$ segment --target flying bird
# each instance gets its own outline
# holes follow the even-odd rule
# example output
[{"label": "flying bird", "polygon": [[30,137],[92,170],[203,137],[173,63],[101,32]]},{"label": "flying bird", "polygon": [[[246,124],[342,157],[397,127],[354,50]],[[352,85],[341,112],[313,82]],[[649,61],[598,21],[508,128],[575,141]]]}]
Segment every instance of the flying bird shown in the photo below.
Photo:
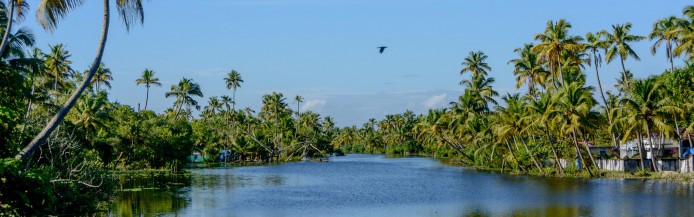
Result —
[{"label": "flying bird", "polygon": [[376,47],[379,49],[379,53],[382,54],[387,47],[388,46],[382,46],[380,47]]}]

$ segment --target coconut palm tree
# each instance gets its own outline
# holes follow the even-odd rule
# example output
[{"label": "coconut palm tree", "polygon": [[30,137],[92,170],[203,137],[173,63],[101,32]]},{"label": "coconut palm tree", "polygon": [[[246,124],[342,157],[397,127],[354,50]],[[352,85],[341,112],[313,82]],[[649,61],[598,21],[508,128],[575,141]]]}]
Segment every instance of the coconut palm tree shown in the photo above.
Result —
[{"label": "coconut palm tree", "polygon": [[520,88],[524,83],[528,86],[528,94],[535,94],[535,87],[539,85],[544,88],[548,74],[548,73],[544,68],[537,60],[537,53],[532,51],[532,48],[535,46],[531,43],[527,43],[521,48],[517,48],[513,51],[518,54],[520,58],[511,60],[507,63],[511,64],[512,63],[514,67],[514,73],[516,77],[516,88]]},{"label": "coconut palm tree", "polygon": [[8,37],[7,42],[6,48],[2,54],[2,59],[8,59],[12,60],[13,59],[24,58],[26,55],[24,48],[33,46],[35,42],[35,38],[34,35],[30,29],[25,27],[19,29],[14,33],[10,33]]},{"label": "coconut palm tree", "polygon": [[683,12],[685,19],[683,19],[678,23],[678,27],[675,31],[675,35],[677,35],[678,39],[677,41],[678,45],[674,48],[673,52],[674,56],[687,55],[690,61],[694,60],[694,55],[691,54],[694,53],[694,5],[684,7]]},{"label": "coconut palm tree", "polygon": [[467,57],[463,60],[462,64],[464,67],[459,73],[464,74],[467,72],[471,72],[473,77],[478,77],[476,76],[482,75],[486,76],[488,71],[492,71],[491,67],[484,61],[489,57],[481,51],[473,52],[472,50]]},{"label": "coconut palm tree", "polygon": [[92,83],[92,84],[95,88],[95,91],[98,92],[100,91],[100,86],[103,85],[111,89],[112,87],[109,80],[113,80],[112,73],[110,69],[106,67],[104,63],[102,62],[99,67],[93,78]]},{"label": "coconut palm tree", "polygon": [[501,137],[507,138],[515,143],[520,140],[523,145],[525,150],[532,160],[537,169],[544,175],[546,175],[542,167],[528,147],[521,133],[528,125],[527,119],[522,118],[528,115],[524,105],[519,94],[507,94],[506,96],[502,97],[507,107],[497,106],[496,109],[497,113],[496,117],[495,134]]},{"label": "coconut palm tree", "polygon": [[[54,117],[48,121],[46,125],[33,140],[14,157],[18,159],[24,160],[34,152],[40,145],[44,144],[44,142],[61,123],[87,87],[91,84],[91,80],[98,69],[102,59],[107,39],[110,20],[110,0],[103,0],[103,18],[102,29],[99,44],[97,49],[97,53],[91,65],[89,72],[78,87],[73,92]],[[37,19],[40,25],[45,29],[49,31],[56,29],[58,21],[66,16],[72,10],[82,5],[85,0],[40,0],[36,13]],[[142,0],[116,0],[116,8],[127,30],[135,23],[144,23],[144,10],[142,4]]]},{"label": "coconut palm tree", "polygon": [[[552,83],[556,85],[556,81],[563,71],[562,64],[561,63],[562,55],[566,53],[575,53],[583,50],[583,45],[579,43],[583,40],[580,36],[573,36],[569,35],[568,30],[572,27],[570,23],[563,19],[561,19],[555,23],[551,20],[547,22],[544,33],[539,33],[535,35],[535,40],[541,42],[533,47],[532,51],[538,53],[538,61],[545,62],[549,66],[549,70],[552,76]],[[570,58],[579,58],[573,56]]]},{"label": "coconut palm tree", "polygon": [[478,75],[480,76],[470,78],[469,80],[466,79],[461,81],[460,84],[466,88],[464,93],[462,97],[468,95],[472,101],[472,105],[469,104],[465,106],[472,106],[472,107],[476,113],[485,113],[489,112],[490,104],[497,105],[497,101],[493,97],[498,96],[498,92],[493,89],[491,85],[496,81],[493,77],[487,78],[483,75]]},{"label": "coconut palm tree", "polygon": [[[577,157],[583,161],[583,155],[579,147],[578,140],[578,132],[582,130],[582,128],[586,127],[586,119],[593,115],[591,110],[596,103],[592,95],[592,87],[584,87],[582,83],[578,82],[571,82],[561,87],[553,99],[557,105],[557,109],[561,114],[557,116],[561,119],[561,123],[562,133],[566,135],[570,134],[573,141]],[[584,141],[587,152],[594,166],[595,164],[593,157],[587,145],[588,141]],[[588,166],[586,167],[591,177],[594,175]]]},{"label": "coconut palm tree", "polygon": [[91,143],[93,141],[93,134],[99,130],[105,127],[105,121],[109,119],[109,116],[106,110],[108,107],[108,102],[105,94],[96,94],[88,93],[82,97],[78,102],[75,107],[75,113],[71,113],[71,118],[75,124],[84,128],[88,137]]},{"label": "coconut palm tree", "polygon": [[11,32],[14,21],[19,21],[23,19],[29,8],[28,2],[24,0],[8,0],[9,11],[6,6],[3,2],[0,2],[0,7],[5,14],[2,18],[6,19],[6,23],[4,27],[4,32],[2,40],[0,43],[0,54],[3,54],[8,46]]},{"label": "coconut palm tree", "polygon": [[235,110],[236,100],[236,91],[238,87],[241,87],[241,83],[243,83],[244,82],[241,76],[237,71],[233,70],[229,73],[228,73],[226,78],[224,78],[225,82],[226,82],[227,88],[233,90],[232,101],[232,110]]},{"label": "coconut palm tree", "polygon": [[670,70],[671,72],[675,70],[675,66],[673,63],[673,50],[674,48],[672,44],[677,42],[678,37],[677,32],[678,28],[680,28],[680,23],[682,23],[683,19],[673,16],[669,16],[671,17],[664,18],[657,21],[653,24],[653,29],[649,35],[648,33],[648,39],[651,40],[657,39],[651,48],[651,54],[655,55],[658,47],[665,42],[665,56],[670,64]]},{"label": "coconut palm tree", "polygon": [[627,96],[619,100],[620,110],[627,115],[622,119],[630,126],[626,132],[625,139],[635,134],[645,133],[649,140],[652,159],[652,166],[657,171],[658,169],[656,165],[657,157],[653,146],[654,142],[653,137],[654,130],[661,134],[670,132],[674,129],[666,122],[673,115],[682,112],[682,109],[672,103],[672,99],[665,94],[665,90],[661,83],[654,77],[635,81],[633,87]]},{"label": "coconut palm tree", "polygon": [[46,55],[45,66],[46,69],[51,76],[53,76],[54,82],[54,86],[53,84],[54,91],[58,91],[58,87],[63,87],[65,84],[64,77],[65,77],[74,70],[69,66],[73,63],[69,59],[71,56],[67,50],[65,50],[63,44],[59,44],[54,46],[50,46],[50,52]]},{"label": "coconut palm tree", "polygon": [[168,91],[165,95],[166,98],[173,97],[177,98],[174,104],[176,115],[173,117],[178,117],[178,115],[181,111],[181,110],[185,105],[189,111],[191,107],[199,111],[200,107],[197,102],[192,96],[203,97],[203,94],[199,85],[192,80],[184,77],[177,85],[172,85],[169,92]]},{"label": "coconut palm tree", "polygon": [[135,80],[137,85],[144,84],[145,84],[146,88],[147,88],[146,93],[146,98],[144,110],[147,110],[148,102],[149,90],[151,85],[155,85],[161,87],[162,84],[159,82],[159,78],[154,77],[155,72],[151,70],[147,69],[145,69],[142,73],[141,77]]},{"label": "coconut palm tree", "polygon": [[626,74],[626,69],[624,63],[629,56],[636,60],[640,60],[639,56],[636,53],[631,47],[629,43],[637,42],[646,38],[644,36],[632,35],[629,33],[631,29],[632,24],[628,22],[624,24],[618,24],[612,25],[612,31],[611,33],[605,30],[601,30],[598,34],[604,37],[608,47],[606,51],[605,58],[608,64],[615,59],[619,55],[622,68],[623,78],[627,87],[629,87],[629,81]]},{"label": "coconut palm tree", "polygon": [[529,114],[521,118],[528,122],[527,128],[523,129],[521,133],[527,133],[532,132],[533,128],[538,129],[544,133],[549,144],[554,158],[555,164],[560,174],[563,174],[563,169],[561,164],[559,155],[552,136],[550,133],[550,122],[555,119],[556,116],[560,114],[556,108],[555,101],[552,100],[553,96],[552,94],[557,92],[541,92],[535,97],[527,97],[528,102],[525,108]]},{"label": "coconut palm tree", "polygon": [[212,115],[215,115],[217,110],[218,111],[222,109],[223,104],[220,102],[218,97],[210,97],[208,101],[208,105],[204,107],[206,108],[205,109],[210,111]]}]

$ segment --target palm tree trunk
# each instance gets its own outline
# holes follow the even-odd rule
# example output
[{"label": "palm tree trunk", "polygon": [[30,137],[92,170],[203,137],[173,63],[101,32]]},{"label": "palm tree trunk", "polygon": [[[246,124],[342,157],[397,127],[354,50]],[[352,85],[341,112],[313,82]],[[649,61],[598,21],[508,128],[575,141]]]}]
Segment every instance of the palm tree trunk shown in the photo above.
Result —
[{"label": "palm tree trunk", "polygon": [[[573,129],[572,137],[574,142],[575,148],[576,151],[579,158],[581,162],[583,162],[583,156],[578,145],[577,138],[577,134],[576,129]],[[591,172],[590,167],[586,166],[585,163],[582,163],[582,165],[588,170],[590,178],[591,177],[593,177],[593,173]]]},{"label": "palm tree trunk", "polygon": [[645,170],[645,156],[643,152],[644,150],[643,141],[641,132],[639,132],[637,137],[638,141],[637,145],[638,145],[639,154],[641,161],[641,169],[644,170]]},{"label": "palm tree trunk", "polygon": [[621,54],[620,56],[620,60],[623,71],[622,73],[624,81],[623,79],[623,81],[625,84],[627,88],[631,88],[630,87],[626,73],[625,65],[624,64],[624,59],[625,59]]},{"label": "palm tree trunk", "polygon": [[546,122],[545,125],[545,132],[553,154],[556,166],[557,166],[559,172],[562,174],[564,173],[563,169],[555,147],[548,129],[550,129],[549,128]]},{"label": "palm tree trunk", "polygon": [[597,170],[597,165],[588,145],[588,142],[586,134],[584,130],[582,129],[581,128],[581,133],[583,140],[584,138],[585,148],[586,150],[588,155],[589,155],[592,165],[592,166],[596,168],[596,172]]},{"label": "palm tree trunk", "polygon": [[511,154],[513,158],[516,162],[518,166],[521,170],[522,172],[527,173],[526,171],[521,164],[520,160],[519,162],[518,160],[510,145],[510,143],[507,139],[506,143],[510,153],[511,153]]},{"label": "palm tree trunk", "polygon": [[657,162],[656,164],[657,159],[657,156],[654,150],[652,134],[650,128],[648,124],[645,126],[647,126],[646,129],[648,134],[651,157],[651,163],[653,167],[653,171],[656,172],[660,171],[659,170],[657,167]]},{"label": "palm tree trunk", "polygon": [[598,67],[598,61],[596,53],[596,51],[593,51],[594,61],[596,76],[600,93],[604,104],[609,112],[609,106],[606,100],[601,83]]},{"label": "palm tree trunk", "polygon": [[681,136],[680,131],[677,121],[678,123],[677,115],[674,115],[674,120],[676,128],[676,132],[678,136],[678,146],[677,151],[678,149],[678,154],[677,158],[679,159],[680,158],[682,153],[681,154],[682,142],[682,134]]},{"label": "palm tree trunk", "polygon": [[543,169],[542,167],[535,158],[533,154],[532,154],[527,146],[526,141],[521,138],[518,139],[521,140],[521,141],[526,151],[530,156],[535,165],[538,169],[543,175],[544,176],[546,176],[546,174]]},{"label": "palm tree trunk", "polygon": [[669,60],[670,65],[671,73],[674,72],[673,55],[672,49],[671,40],[668,40],[667,43],[667,56]]},{"label": "palm tree trunk", "polygon": [[60,124],[70,111],[84,91],[90,84],[94,75],[99,68],[99,64],[101,64],[101,57],[103,57],[106,46],[106,40],[108,35],[109,17],[110,15],[109,0],[104,0],[104,16],[103,25],[101,31],[101,39],[99,42],[99,46],[96,52],[96,57],[89,70],[89,72],[80,85],[72,94],[58,112],[46,125],[34,139],[15,156],[15,159],[25,160],[33,154],[46,140]]},{"label": "palm tree trunk", "polygon": [[34,83],[33,77],[32,75],[31,84],[32,82],[32,87],[29,100],[28,100],[26,112],[24,118],[24,124],[23,124],[21,132],[24,133],[26,128],[27,123],[28,125],[29,116],[31,111],[32,103],[35,91],[36,86]]},{"label": "palm tree trunk", "polygon": [[149,89],[149,85],[147,85],[146,96],[146,100],[144,110],[147,110],[148,101]]},{"label": "palm tree trunk", "polygon": [[0,55],[4,54],[5,51],[8,44],[8,40],[10,32],[12,28],[14,12],[16,5],[16,0],[9,0],[8,2],[10,9],[9,7],[8,19],[3,37],[1,42],[0,43]]}]

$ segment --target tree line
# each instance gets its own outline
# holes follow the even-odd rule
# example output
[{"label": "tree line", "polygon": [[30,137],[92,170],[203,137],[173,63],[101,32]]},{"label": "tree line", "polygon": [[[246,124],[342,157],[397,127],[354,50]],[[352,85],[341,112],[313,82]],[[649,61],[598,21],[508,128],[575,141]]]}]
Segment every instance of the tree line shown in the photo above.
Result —
[{"label": "tree line", "polygon": [[[507,168],[516,172],[558,176],[575,175],[578,169],[587,171],[589,176],[596,176],[595,157],[602,157],[590,152],[589,145],[610,147],[617,152],[620,145],[637,140],[638,154],[626,157],[645,161],[647,150],[654,159],[651,166],[641,162],[640,169],[658,168],[655,164],[661,157],[680,158],[683,150],[673,153],[665,153],[662,140],[668,139],[691,146],[691,134],[694,130],[693,100],[694,67],[692,63],[694,47],[694,5],[683,8],[683,17],[668,17],[656,21],[649,35],[642,36],[631,33],[632,23],[616,24],[607,29],[585,33],[585,37],[570,32],[572,26],[567,20],[548,21],[545,30],[536,34],[533,41],[515,49],[517,57],[507,62],[514,67],[513,73],[519,93],[509,93],[502,96],[492,87],[495,81],[491,66],[485,61],[488,57],[483,51],[472,51],[462,62],[463,69],[459,73],[465,77],[460,82],[464,89],[461,95],[446,108],[429,110],[425,115],[415,115],[410,111],[400,114],[388,115],[381,121],[371,119],[360,127],[354,126],[341,128],[333,141],[335,146],[346,151],[403,154],[423,154],[446,158],[458,158],[468,165],[486,168]],[[624,62],[629,59],[641,60],[632,45],[647,39],[652,43],[650,54],[664,53],[664,72],[645,78],[635,78]],[[614,91],[604,91],[600,77],[602,63],[613,64],[618,61],[621,68]],[[571,163],[564,169],[559,159],[581,159],[582,169]],[[586,84],[586,74],[595,72],[597,89]],[[675,67],[674,60],[679,56],[686,63],[681,67]]]}]

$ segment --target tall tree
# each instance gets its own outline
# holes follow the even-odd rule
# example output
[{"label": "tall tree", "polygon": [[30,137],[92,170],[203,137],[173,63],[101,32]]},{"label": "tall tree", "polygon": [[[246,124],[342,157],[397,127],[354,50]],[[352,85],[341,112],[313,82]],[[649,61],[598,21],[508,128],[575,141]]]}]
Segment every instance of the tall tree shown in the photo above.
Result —
[{"label": "tall tree", "polygon": [[[46,125],[35,138],[16,155],[15,158],[25,160],[42,144],[62,122],[83,92],[89,85],[101,62],[107,39],[110,17],[110,0],[103,0],[103,20],[101,32],[101,37],[97,49],[96,56],[91,65],[89,72],[85,77],[80,85],[74,91],[57,113]],[[58,21],[66,16],[72,10],[82,5],[85,0],[41,0],[36,13],[37,19],[40,25],[45,29],[52,32],[57,26]],[[116,4],[117,10],[124,23],[128,31],[133,23],[144,23],[144,10],[142,4],[142,0],[116,0]]]},{"label": "tall tree", "polygon": [[535,89],[538,84],[545,89],[545,83],[548,76],[548,72],[544,68],[537,60],[537,53],[532,51],[533,45],[532,43],[528,43],[521,48],[517,48],[513,51],[518,54],[520,58],[511,60],[507,63],[512,63],[514,67],[514,73],[516,77],[516,88],[520,88],[524,83],[527,85],[529,94],[535,94],[536,90]]},{"label": "tall tree", "polygon": [[659,134],[672,132],[673,128],[666,121],[675,114],[682,112],[681,108],[675,105],[671,101],[672,99],[665,94],[665,90],[661,82],[654,77],[645,79],[635,81],[633,87],[627,97],[621,99],[619,103],[621,106],[620,110],[626,114],[623,119],[630,127],[626,133],[625,138],[628,138],[636,133],[645,133],[649,140],[651,155],[651,160],[653,168],[657,171],[657,166],[655,162],[658,159],[653,146],[654,142],[653,137],[655,129]]},{"label": "tall tree", "polygon": [[462,64],[464,68],[462,69],[460,73],[463,74],[467,72],[471,72],[473,77],[477,77],[478,75],[482,75],[486,76],[488,71],[492,71],[491,67],[484,61],[489,57],[481,51],[473,52],[472,50],[467,57],[463,60]]},{"label": "tall tree", "polygon": [[159,82],[159,78],[154,77],[155,72],[151,70],[147,69],[145,69],[142,73],[141,77],[135,80],[137,85],[144,84],[145,84],[147,90],[146,91],[146,100],[144,110],[147,110],[148,102],[149,90],[151,85],[161,86],[161,83]]},{"label": "tall tree", "polygon": [[112,73],[110,69],[106,67],[104,63],[102,62],[94,76],[93,81],[92,79],[92,84],[95,88],[96,93],[100,91],[101,84],[111,89],[112,87],[109,80],[113,80]]},{"label": "tall tree", "polygon": [[54,91],[58,91],[59,87],[64,86],[64,77],[73,72],[73,69],[69,66],[73,63],[69,59],[71,56],[67,50],[65,50],[63,44],[59,44],[54,46],[50,46],[50,53],[46,55],[45,67],[49,74],[53,76],[54,82],[54,86],[53,84]]},{"label": "tall tree", "polygon": [[190,79],[184,77],[177,85],[172,85],[170,91],[165,94],[166,98],[173,97],[177,98],[174,104],[176,115],[173,117],[178,117],[180,112],[184,105],[189,109],[192,107],[198,110],[201,109],[197,102],[192,96],[204,97],[199,84],[194,82]]},{"label": "tall tree", "polygon": [[[575,53],[583,50],[583,46],[579,43],[583,40],[580,36],[575,36],[569,35],[568,30],[572,27],[570,23],[563,19],[561,19],[555,23],[551,20],[547,22],[544,33],[539,33],[535,35],[535,40],[539,41],[540,43],[534,46],[532,50],[534,52],[538,52],[538,61],[546,62],[549,67],[553,81],[554,86],[557,80],[562,73],[562,66],[561,62],[562,56],[566,53]],[[571,58],[577,58],[579,57],[571,56]]]},{"label": "tall tree", "polygon": [[241,83],[243,83],[244,82],[241,76],[237,71],[233,70],[232,71],[228,73],[226,78],[224,78],[225,82],[226,82],[227,88],[233,90],[232,101],[232,110],[235,110],[236,100],[236,91],[238,87],[241,87]]},{"label": "tall tree", "polygon": [[7,17],[6,23],[2,40],[0,43],[0,54],[4,53],[9,43],[10,34],[14,21],[18,20],[22,20],[27,11],[28,11],[29,7],[28,3],[24,0],[8,0],[9,11],[6,10],[7,7],[4,4],[0,5],[4,10]]},{"label": "tall tree", "polygon": [[648,36],[649,40],[656,40],[651,49],[651,54],[655,55],[658,47],[660,47],[665,41],[665,51],[666,57],[670,65],[670,72],[674,71],[673,55],[674,49],[673,45],[678,39],[677,31],[679,27],[679,25],[683,20],[680,18],[673,16],[669,16],[671,17],[661,19],[655,22],[653,26],[653,30],[651,32]]},{"label": "tall tree", "polygon": [[626,69],[624,63],[629,56],[636,60],[640,60],[639,56],[636,53],[631,47],[629,43],[637,42],[646,38],[643,36],[635,35],[631,35],[630,32],[632,24],[628,22],[624,24],[618,24],[612,25],[612,31],[611,33],[605,30],[601,30],[598,34],[605,37],[605,42],[609,46],[606,52],[605,57],[608,64],[612,61],[619,55],[622,68],[622,72],[623,78],[627,88],[629,87],[629,81],[626,73]]}]

